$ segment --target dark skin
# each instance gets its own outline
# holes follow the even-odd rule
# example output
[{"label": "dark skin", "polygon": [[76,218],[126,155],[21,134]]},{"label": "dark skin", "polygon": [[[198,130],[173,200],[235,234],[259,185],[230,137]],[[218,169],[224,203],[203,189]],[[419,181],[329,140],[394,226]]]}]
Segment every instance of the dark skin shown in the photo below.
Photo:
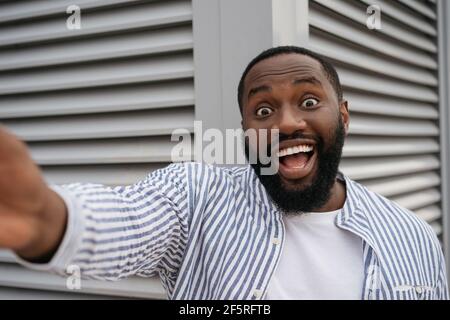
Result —
[{"label": "dark skin", "polygon": [[[301,132],[307,137],[323,137],[326,149],[330,144],[333,129],[337,124],[338,117],[342,118],[345,128],[345,134],[348,134],[349,119],[348,104],[346,100],[339,100],[320,63],[311,57],[294,53],[292,54],[283,54],[258,62],[247,75],[244,81],[244,92],[242,104],[242,126],[244,130],[250,129],[263,130],[278,129],[280,134],[291,135],[296,132]],[[298,190],[311,183],[320,172],[317,172],[317,162],[306,176],[297,177],[294,169],[284,174],[280,168],[280,176],[285,187],[294,190]],[[343,207],[346,197],[345,185],[337,180],[332,187],[330,198],[326,204],[316,210],[318,212],[325,212],[337,210]]]},{"label": "dark skin", "polygon": [[0,126],[0,248],[5,248],[13,250],[20,256],[31,261],[46,262],[56,250],[63,236],[67,218],[67,211],[63,199],[47,186],[40,169],[33,161],[25,143],[20,140]]}]

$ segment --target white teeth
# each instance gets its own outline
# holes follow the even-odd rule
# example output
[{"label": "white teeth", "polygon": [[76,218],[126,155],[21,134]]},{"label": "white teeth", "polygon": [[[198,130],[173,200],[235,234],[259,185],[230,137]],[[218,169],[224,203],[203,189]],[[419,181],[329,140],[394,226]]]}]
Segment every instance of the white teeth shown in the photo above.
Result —
[{"label": "white teeth", "polygon": [[301,152],[309,152],[313,150],[313,146],[311,145],[300,145],[298,146],[291,147],[284,149],[283,149],[276,153],[278,157],[281,157],[294,154]]}]

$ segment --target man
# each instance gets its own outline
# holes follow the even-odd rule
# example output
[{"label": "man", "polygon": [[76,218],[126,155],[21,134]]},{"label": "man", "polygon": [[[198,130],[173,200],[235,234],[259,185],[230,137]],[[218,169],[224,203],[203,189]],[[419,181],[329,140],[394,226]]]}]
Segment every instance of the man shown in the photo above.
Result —
[{"label": "man", "polygon": [[[23,144],[5,131],[0,134],[0,246],[14,250],[25,266],[64,274],[67,265],[78,265],[86,278],[115,280],[130,276],[159,276],[170,299],[448,299],[448,292],[444,260],[439,243],[431,228],[413,213],[374,193],[338,172],[343,144],[349,125],[348,103],[343,98],[338,76],[332,65],[313,52],[297,47],[277,47],[263,52],[251,62],[243,74],[238,89],[238,99],[241,110],[243,129],[255,129],[261,132],[274,129],[279,130],[278,160],[280,170],[274,175],[261,174],[262,163],[258,161],[246,167],[223,168],[197,163],[174,164],[151,173],[143,180],[129,186],[111,188],[96,184],[73,184],[46,187],[37,168],[30,159]],[[249,143],[245,146],[247,156],[256,148]]]}]

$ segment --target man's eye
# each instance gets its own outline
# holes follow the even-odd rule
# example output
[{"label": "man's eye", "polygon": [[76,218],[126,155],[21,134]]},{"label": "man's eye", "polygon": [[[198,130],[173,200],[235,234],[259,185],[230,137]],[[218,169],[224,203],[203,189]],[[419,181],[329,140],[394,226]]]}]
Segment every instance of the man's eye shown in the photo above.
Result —
[{"label": "man's eye", "polygon": [[262,107],[258,109],[257,108],[256,115],[262,117],[267,116],[271,114],[273,112],[271,108],[267,107]]},{"label": "man's eye", "polygon": [[304,100],[301,106],[306,108],[310,108],[315,106],[319,101],[317,99],[313,98],[309,98]]}]

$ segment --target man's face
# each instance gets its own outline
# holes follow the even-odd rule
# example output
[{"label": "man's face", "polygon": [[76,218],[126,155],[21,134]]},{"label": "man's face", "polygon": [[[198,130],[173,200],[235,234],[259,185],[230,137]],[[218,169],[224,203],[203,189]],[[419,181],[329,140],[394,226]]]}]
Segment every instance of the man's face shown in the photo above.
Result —
[{"label": "man's face", "polygon": [[[260,175],[261,164],[252,164],[262,183],[277,205],[286,211],[312,211],[324,205],[330,196],[330,191],[335,182],[345,136],[348,129],[349,116],[346,101],[339,102],[335,91],[318,61],[308,56],[297,54],[283,54],[258,62],[245,77],[242,105],[243,119],[242,124],[244,130],[255,129],[259,132],[266,132],[271,129],[279,129],[279,170],[276,175]],[[246,155],[251,150],[258,150],[257,146],[247,146]]]}]

